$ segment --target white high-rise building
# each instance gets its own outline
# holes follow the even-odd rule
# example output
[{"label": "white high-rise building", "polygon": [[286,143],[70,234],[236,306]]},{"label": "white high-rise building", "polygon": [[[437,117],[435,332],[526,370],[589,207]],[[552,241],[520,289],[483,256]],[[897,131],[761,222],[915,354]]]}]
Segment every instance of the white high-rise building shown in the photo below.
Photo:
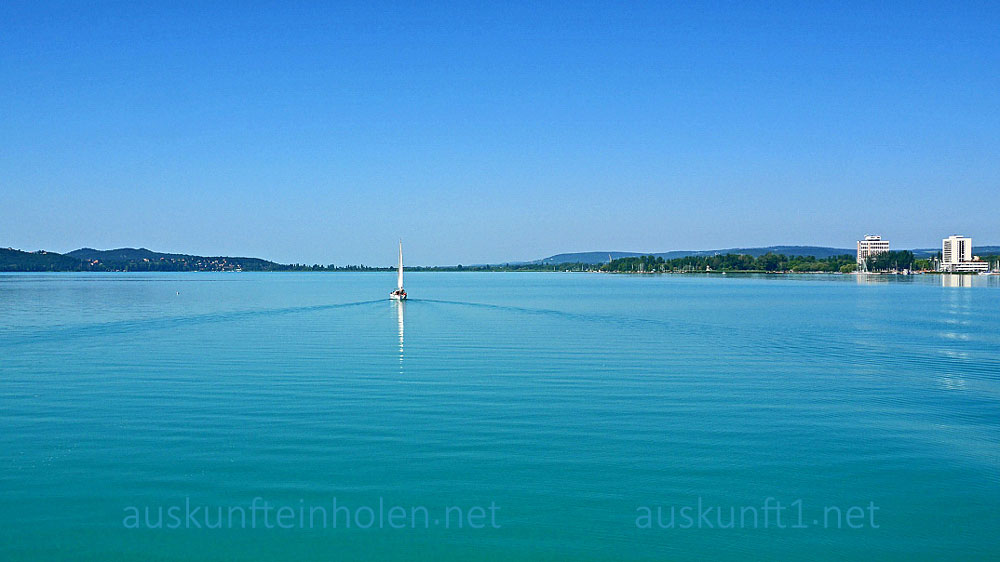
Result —
[{"label": "white high-rise building", "polygon": [[940,265],[941,271],[950,272],[971,272],[988,271],[989,263],[978,260],[972,253],[972,240],[968,237],[957,235],[952,235],[942,241],[942,255]]},{"label": "white high-rise building", "polygon": [[942,265],[954,265],[966,261],[972,261],[972,243],[971,238],[958,235],[953,235],[943,240],[942,247]]},{"label": "white high-rise building", "polygon": [[889,241],[882,240],[881,236],[873,235],[866,235],[863,241],[857,241],[857,264],[859,269],[862,269],[865,261],[868,257],[878,253],[889,252]]}]

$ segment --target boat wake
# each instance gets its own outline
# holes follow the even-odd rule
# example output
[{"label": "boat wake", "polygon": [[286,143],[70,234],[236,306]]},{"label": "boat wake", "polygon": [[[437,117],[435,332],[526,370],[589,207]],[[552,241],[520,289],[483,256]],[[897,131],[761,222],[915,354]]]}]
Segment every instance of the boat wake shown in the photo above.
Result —
[{"label": "boat wake", "polygon": [[384,302],[382,299],[344,303],[278,308],[260,309],[143,319],[49,327],[30,330],[21,330],[10,336],[0,335],[0,346],[30,344],[70,338],[100,336],[141,331],[168,329],[212,323],[221,323],[302,313],[358,307]]}]

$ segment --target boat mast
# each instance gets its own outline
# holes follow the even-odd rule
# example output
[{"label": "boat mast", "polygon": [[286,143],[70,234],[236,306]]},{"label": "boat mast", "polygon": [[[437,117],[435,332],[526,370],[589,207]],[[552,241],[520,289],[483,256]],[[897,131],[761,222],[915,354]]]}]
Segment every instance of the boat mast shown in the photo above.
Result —
[{"label": "boat mast", "polygon": [[399,290],[403,290],[403,259],[401,241],[400,239],[399,244],[399,259],[398,266],[397,287]]}]

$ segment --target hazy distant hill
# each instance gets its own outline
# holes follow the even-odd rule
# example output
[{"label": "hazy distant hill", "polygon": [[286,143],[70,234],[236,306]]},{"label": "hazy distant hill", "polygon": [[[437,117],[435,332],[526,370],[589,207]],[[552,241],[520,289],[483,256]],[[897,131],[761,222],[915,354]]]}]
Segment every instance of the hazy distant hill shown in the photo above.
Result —
[{"label": "hazy distant hill", "polygon": [[[610,255],[612,259],[650,255],[670,259],[692,256],[706,256],[732,254],[740,254],[758,257],[769,252],[789,256],[812,256],[818,258],[827,258],[846,254],[853,255],[857,252],[855,248],[840,248],[809,246],[767,246],[769,247],[730,248],[711,250],[681,250],[665,252],[640,253],[634,252],[584,252],[559,254],[528,263],[547,264],[572,263],[596,264],[607,263]],[[973,254],[981,256],[1000,254],[1000,245],[974,246]],[[935,257],[941,248],[923,248],[911,250],[917,258]]]},{"label": "hazy distant hill", "polygon": [[612,251],[608,252],[592,252],[570,253],[559,254],[528,263],[550,264],[571,263],[583,263],[590,264],[605,263],[609,261],[609,256],[613,259],[617,259],[625,257],[633,257],[649,254],[644,254],[632,252],[623,252]]},{"label": "hazy distant hill", "polygon": [[610,253],[612,259],[645,255],[652,255],[666,259],[671,259],[692,256],[697,256],[735,254],[742,254],[757,257],[769,252],[777,254],[804,256],[813,256],[817,258],[824,258],[846,254],[853,254],[857,251],[853,249],[807,246],[771,246],[751,248],[732,248],[713,250],[681,250],[655,253],[615,252],[587,252],[559,254],[533,262],[545,264],[572,263],[576,262],[590,264],[606,263]]},{"label": "hazy distant hill", "polygon": [[[973,246],[973,255],[983,256],[1000,254],[1000,246],[994,245],[988,245],[984,246]],[[911,250],[917,258],[927,258],[936,256],[941,250],[940,246],[939,248],[929,248],[917,249]]]},{"label": "hazy distant hill", "polygon": [[680,257],[714,255],[739,254],[757,257],[768,253],[781,254],[788,256],[812,256],[818,258],[825,258],[847,254],[856,254],[856,249],[809,246],[769,246],[767,247],[733,248],[699,251],[674,251],[654,255],[667,259],[671,259]]},{"label": "hazy distant hill", "polygon": [[109,250],[97,250],[89,248],[82,248],[65,254],[89,262],[97,261],[115,270],[122,269],[133,271],[145,270],[156,271],[225,271],[232,270],[255,271],[270,271],[291,269],[289,266],[257,258],[216,256],[214,257],[154,252],[145,248],[124,248]]},{"label": "hazy distant hill", "polygon": [[219,256],[215,257],[161,253],[142,248],[124,248],[109,250],[99,250],[84,248],[64,254],[49,252],[25,252],[8,248],[0,250],[0,271],[16,272],[65,271],[278,271],[303,269],[303,266],[285,265],[257,258]]},{"label": "hazy distant hill", "polygon": [[46,251],[26,252],[10,248],[0,248],[0,271],[15,272],[76,271],[85,269],[85,264],[78,259],[61,254]]},{"label": "hazy distant hill", "polygon": [[179,254],[172,254],[155,252],[144,248],[122,248],[110,250],[98,250],[90,248],[82,248],[64,254],[82,260],[98,260],[108,262],[140,261],[144,259],[154,260],[155,259],[168,259],[189,258],[194,256]]},{"label": "hazy distant hill", "polygon": [[293,267],[257,258],[216,256],[202,256],[154,252],[145,248],[123,248],[108,250],[97,250],[89,248],[81,248],[65,255],[92,263],[96,262],[111,270],[143,271],[277,271],[290,269]]}]

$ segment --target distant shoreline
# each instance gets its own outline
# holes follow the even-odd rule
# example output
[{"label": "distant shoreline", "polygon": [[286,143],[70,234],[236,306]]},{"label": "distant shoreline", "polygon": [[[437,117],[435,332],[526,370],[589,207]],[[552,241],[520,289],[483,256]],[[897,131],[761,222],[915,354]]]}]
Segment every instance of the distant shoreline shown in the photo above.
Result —
[{"label": "distant shoreline", "polygon": [[[662,254],[628,255],[596,263],[587,261],[553,262],[551,258],[530,262],[510,262],[493,264],[406,267],[411,272],[590,272],[635,274],[698,273],[754,273],[765,274],[852,273],[856,268],[856,257],[848,253],[820,256],[768,252],[761,254],[758,248],[746,253],[710,254],[703,252],[665,259]],[[142,248],[121,248],[113,250],[99,250],[83,248],[64,254],[44,251],[27,252],[11,248],[0,248],[0,273],[86,272],[103,273],[156,272],[388,272],[395,270],[395,266],[282,264],[258,258],[161,253]],[[911,250],[887,252],[876,260],[869,260],[868,269],[874,272],[900,271],[930,273],[935,272],[931,260],[917,255]],[[985,254],[984,259],[991,263],[1000,259],[1000,255]],[[811,247],[786,247],[806,249]]]},{"label": "distant shoreline", "polygon": [[[907,277],[923,275],[935,275],[976,276],[980,273],[970,272],[917,271],[909,273],[875,272],[862,273],[856,272],[847,273],[824,271],[766,271],[744,270],[709,271],[675,271],[653,272],[554,270],[515,270],[436,267],[405,268],[406,273],[547,273],[646,276],[683,275],[721,276],[728,275],[804,276],[868,276]],[[20,271],[0,270],[0,274],[123,274],[171,274],[175,273],[188,274],[225,273],[229,274],[254,273],[280,274],[287,273],[305,273],[328,274],[359,273],[373,274],[380,273],[395,273],[395,268],[338,269],[311,270],[307,269],[299,270],[223,271],[209,270],[161,271],[120,270],[54,271]]]}]

